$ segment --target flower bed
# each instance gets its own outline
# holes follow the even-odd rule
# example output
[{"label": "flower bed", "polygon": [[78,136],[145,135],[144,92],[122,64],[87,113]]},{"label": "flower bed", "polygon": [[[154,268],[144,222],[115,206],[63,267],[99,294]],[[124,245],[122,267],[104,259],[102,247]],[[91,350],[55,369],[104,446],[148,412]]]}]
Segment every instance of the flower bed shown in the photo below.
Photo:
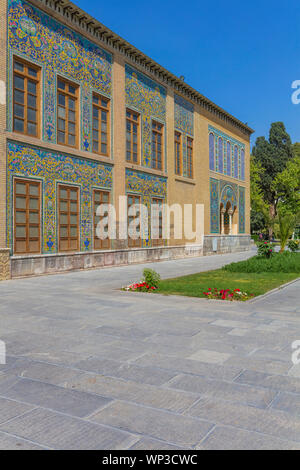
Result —
[{"label": "flower bed", "polygon": [[229,289],[224,290],[224,289],[219,290],[216,288],[213,289],[209,288],[207,292],[203,292],[204,295],[209,299],[225,300],[232,301],[246,301],[254,297],[254,294],[249,294],[245,292],[242,292],[239,288],[235,289],[232,291]]},{"label": "flower bed", "polygon": [[157,288],[153,286],[149,286],[146,282],[142,282],[141,280],[141,282],[130,285],[123,288],[123,290],[127,291],[142,292],[150,292],[156,290]]}]

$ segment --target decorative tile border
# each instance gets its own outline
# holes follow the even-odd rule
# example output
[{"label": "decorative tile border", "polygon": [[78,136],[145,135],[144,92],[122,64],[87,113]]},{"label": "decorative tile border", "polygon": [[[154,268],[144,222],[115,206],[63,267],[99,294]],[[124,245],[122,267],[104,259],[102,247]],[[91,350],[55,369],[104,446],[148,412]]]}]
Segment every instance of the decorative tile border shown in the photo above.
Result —
[{"label": "decorative tile border", "polygon": [[239,187],[239,233],[245,233],[245,188],[240,186]]},{"label": "decorative tile border", "polygon": [[220,223],[219,216],[220,212],[219,193],[219,180],[214,179],[210,177],[210,232],[213,233],[219,234],[220,230]]},{"label": "decorative tile border", "polygon": [[0,247],[0,281],[7,280],[11,278],[10,261],[10,250],[8,249],[1,249]]}]

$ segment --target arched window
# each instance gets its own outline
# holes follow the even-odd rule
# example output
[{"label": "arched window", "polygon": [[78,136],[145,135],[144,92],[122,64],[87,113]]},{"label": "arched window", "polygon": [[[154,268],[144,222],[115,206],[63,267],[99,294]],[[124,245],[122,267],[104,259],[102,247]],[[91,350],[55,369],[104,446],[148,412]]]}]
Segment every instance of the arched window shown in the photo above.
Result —
[{"label": "arched window", "polygon": [[241,179],[244,180],[245,178],[245,151],[243,148],[241,151]]},{"label": "arched window", "polygon": [[234,148],[234,177],[237,178],[238,178],[238,148],[236,145]]},{"label": "arched window", "polygon": [[230,176],[231,176],[231,145],[229,141],[227,143],[227,175]]},{"label": "arched window", "polygon": [[220,137],[219,136],[218,143],[218,169],[220,173],[223,173],[223,139]]},{"label": "arched window", "polygon": [[210,170],[214,171],[215,169],[215,146],[214,135],[215,134],[211,133],[209,135],[209,166]]}]

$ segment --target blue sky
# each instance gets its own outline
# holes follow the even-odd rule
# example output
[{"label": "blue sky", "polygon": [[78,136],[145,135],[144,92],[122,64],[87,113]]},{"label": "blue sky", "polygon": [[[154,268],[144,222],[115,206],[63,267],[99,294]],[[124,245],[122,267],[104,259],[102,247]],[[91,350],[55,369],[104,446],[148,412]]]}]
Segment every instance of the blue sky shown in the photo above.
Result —
[{"label": "blue sky", "polygon": [[294,105],[291,100],[292,90],[291,85],[294,80],[300,80],[300,5],[299,0],[253,0],[245,2],[235,0],[191,1],[166,0],[159,2],[139,0],[124,1],[74,0],[76,4],[177,76],[184,75],[187,83],[242,121],[247,123],[256,131],[252,139],[253,144],[257,136],[268,135],[270,123],[276,121],[284,122],[293,142],[300,141],[300,104]]}]

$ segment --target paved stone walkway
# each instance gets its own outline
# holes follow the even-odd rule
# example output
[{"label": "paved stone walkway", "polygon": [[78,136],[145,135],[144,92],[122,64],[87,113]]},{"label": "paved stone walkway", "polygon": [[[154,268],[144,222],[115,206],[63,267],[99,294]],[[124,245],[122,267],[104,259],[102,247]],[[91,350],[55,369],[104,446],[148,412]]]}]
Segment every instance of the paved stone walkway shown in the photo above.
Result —
[{"label": "paved stone walkway", "polygon": [[[144,266],[139,265],[10,281],[0,283],[0,339],[6,342],[8,358],[7,365],[0,365],[0,449],[191,449],[300,449],[300,366],[293,366],[291,343],[300,339],[300,280],[283,290],[249,304],[209,302],[203,299],[127,293],[117,290],[120,286],[139,279]],[[244,259],[254,253],[207,257],[147,265],[156,269],[166,278],[218,267],[232,259]]]}]

